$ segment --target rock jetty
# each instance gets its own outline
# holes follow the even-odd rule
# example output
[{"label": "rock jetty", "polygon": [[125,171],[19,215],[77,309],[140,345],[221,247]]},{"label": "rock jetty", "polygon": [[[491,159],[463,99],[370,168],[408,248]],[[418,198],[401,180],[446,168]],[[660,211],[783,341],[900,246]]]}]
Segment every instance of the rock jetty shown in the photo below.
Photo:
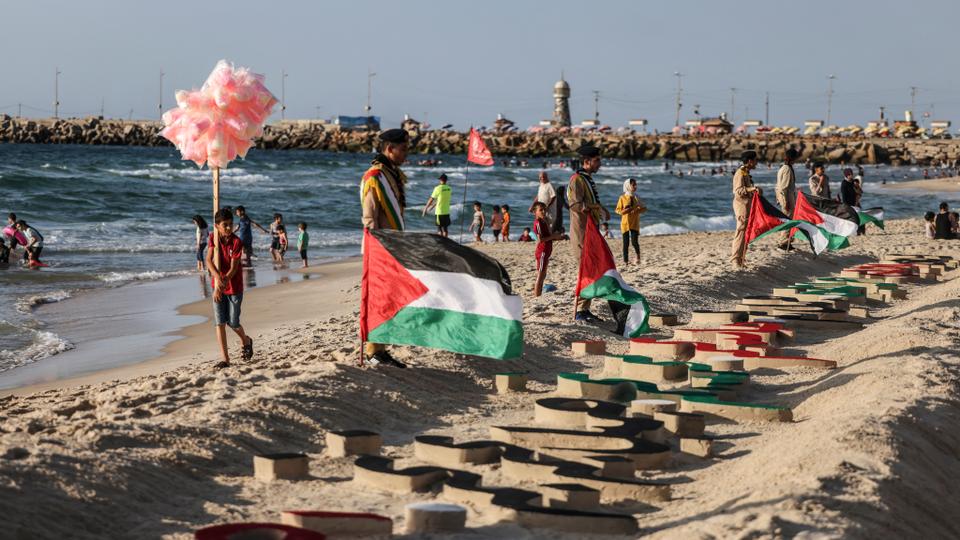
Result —
[{"label": "rock jetty", "polygon": [[[680,161],[712,161],[735,160],[746,148],[758,151],[762,160],[774,162],[782,160],[786,149],[793,146],[801,152],[801,158],[834,163],[887,164],[900,165],[910,164],[927,165],[954,164],[960,160],[960,140],[946,139],[925,140],[880,138],[731,135],[696,137],[634,133],[599,133],[577,134],[564,133],[488,132],[483,135],[494,156],[520,156],[534,158],[550,156],[572,156],[575,149],[587,140],[599,146],[605,157],[632,160],[666,159]],[[92,117],[72,119],[27,119],[0,115],[0,143],[70,144],[150,146],[171,146],[159,134],[162,124],[155,121],[129,121]],[[312,149],[336,152],[372,152],[377,134],[369,132],[342,131],[318,122],[304,121],[289,121],[267,126],[257,144],[258,149]],[[413,133],[413,152],[420,154],[461,154],[466,152],[468,133],[433,130]]]}]

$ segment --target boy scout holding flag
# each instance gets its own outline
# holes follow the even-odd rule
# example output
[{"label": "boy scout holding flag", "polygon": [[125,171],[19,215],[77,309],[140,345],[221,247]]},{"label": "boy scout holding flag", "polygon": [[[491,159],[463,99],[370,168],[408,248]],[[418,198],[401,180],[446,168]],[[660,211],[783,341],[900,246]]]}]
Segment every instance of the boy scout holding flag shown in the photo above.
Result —
[{"label": "boy scout holding flag", "polygon": [[738,169],[733,178],[733,206],[736,222],[736,229],[732,243],[731,263],[736,270],[744,269],[744,261],[747,244],[745,237],[749,215],[751,201],[754,191],[762,194],[762,190],[754,185],[750,173],[758,164],[757,153],[752,150],[747,150],[740,155],[743,163]]},{"label": "boy scout holding flag", "polygon": [[[591,176],[601,168],[600,149],[588,143],[580,147],[577,151],[581,159],[581,166],[570,178],[566,195],[570,211],[570,232],[571,246],[574,251],[575,260],[580,261],[588,216],[592,216],[594,224],[610,220],[610,213],[600,202],[595,182]],[[590,312],[590,300],[580,298],[578,294],[576,301],[576,308],[575,319],[592,322],[599,322],[602,320]]]}]

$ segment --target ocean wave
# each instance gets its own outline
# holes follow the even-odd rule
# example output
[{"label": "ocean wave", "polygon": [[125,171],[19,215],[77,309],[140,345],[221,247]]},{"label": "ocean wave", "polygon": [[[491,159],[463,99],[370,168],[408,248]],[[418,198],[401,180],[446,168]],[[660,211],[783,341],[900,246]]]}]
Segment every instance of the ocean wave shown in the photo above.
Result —
[{"label": "ocean wave", "polygon": [[52,332],[36,330],[28,330],[33,333],[32,342],[26,347],[14,350],[0,350],[0,371],[4,371],[37,361],[66,351],[74,348],[73,344],[65,340]]},{"label": "ocean wave", "polygon": [[[206,169],[199,169],[186,167],[174,168],[166,164],[150,164],[150,168],[126,169],[105,169],[105,172],[124,177],[146,178],[164,180],[180,180],[209,181],[212,173]],[[273,182],[273,178],[265,174],[253,173],[241,168],[234,169],[223,169],[220,182],[244,185],[249,184],[267,182]]]},{"label": "ocean wave", "polygon": [[28,313],[34,308],[41,305],[60,302],[71,297],[71,292],[64,290],[54,290],[38,294],[29,296],[18,299],[16,303],[17,310],[23,313]]},{"label": "ocean wave", "polygon": [[190,275],[192,271],[183,270],[181,271],[171,271],[167,272],[157,271],[131,272],[112,272],[96,275],[97,279],[107,283],[114,283],[134,281],[151,281],[170,277]]},{"label": "ocean wave", "polygon": [[667,223],[661,222],[641,227],[641,236],[652,236],[672,234],[678,234],[690,232],[715,231],[734,230],[735,218],[732,214],[730,215],[709,217],[693,216],[688,216],[680,220],[680,223]]}]

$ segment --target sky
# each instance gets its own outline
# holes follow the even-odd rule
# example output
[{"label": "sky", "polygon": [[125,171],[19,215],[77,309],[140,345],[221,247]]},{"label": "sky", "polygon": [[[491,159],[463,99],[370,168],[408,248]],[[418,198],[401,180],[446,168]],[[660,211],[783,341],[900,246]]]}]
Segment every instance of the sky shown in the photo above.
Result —
[{"label": "sky", "polygon": [[268,88],[278,97],[285,96],[287,119],[364,114],[368,70],[374,71],[372,108],[387,127],[399,125],[405,113],[436,126],[490,125],[500,112],[523,128],[552,117],[552,86],[563,72],[572,89],[571,110],[574,122],[594,117],[594,90],[599,92],[600,122],[617,127],[634,118],[647,118],[651,129],[667,130],[674,125],[678,72],[682,74],[681,121],[692,118],[696,104],[704,117],[730,111],[733,94],[733,120],[765,119],[765,96],[769,93],[769,120],[772,125],[799,125],[806,120],[826,120],[829,76],[834,74],[831,123],[862,125],[877,118],[882,104],[891,118],[900,119],[911,105],[911,86],[916,87],[916,116],[960,121],[960,97],[956,29],[960,7],[956,0],[815,0],[591,1],[369,1],[200,1],[87,0],[83,1],[1,0],[0,12],[5,23],[0,36],[0,113],[38,117],[53,115],[55,71],[59,67],[60,116],[104,115],[111,117],[158,118],[162,84],[162,108],[174,106],[174,90],[198,87],[222,57],[266,75]]}]

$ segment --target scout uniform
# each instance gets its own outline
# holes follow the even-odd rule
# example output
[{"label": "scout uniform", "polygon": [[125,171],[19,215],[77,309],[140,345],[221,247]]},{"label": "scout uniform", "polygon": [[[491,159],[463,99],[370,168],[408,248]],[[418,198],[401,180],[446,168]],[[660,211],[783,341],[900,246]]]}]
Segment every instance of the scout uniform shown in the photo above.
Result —
[{"label": "scout uniform", "polygon": [[741,157],[744,164],[736,172],[733,178],[733,206],[736,222],[736,230],[732,243],[731,263],[736,267],[741,269],[744,265],[744,259],[747,246],[745,239],[751,201],[753,194],[758,189],[754,185],[746,162],[757,158],[757,152],[750,150],[743,153]]},{"label": "scout uniform", "polygon": [[[406,175],[385,155],[379,152],[362,178],[360,194],[362,209],[362,224],[365,229],[383,229],[404,230],[404,221],[405,193]],[[400,364],[389,356],[383,344],[365,342],[365,352],[368,358],[377,356],[379,360],[392,365]],[[403,143],[408,141],[408,134],[403,129],[391,129],[380,134],[380,141],[387,143]]]},{"label": "scout uniform", "polygon": [[[566,192],[566,196],[570,213],[570,243],[575,259],[579,265],[581,258],[588,214],[593,217],[595,227],[601,222],[601,207],[596,187],[591,174],[579,168],[571,177]],[[600,150],[591,145],[584,145],[577,151],[580,156],[586,158],[594,158],[600,155]],[[584,313],[595,319],[589,312],[591,302],[577,297],[577,306],[576,310],[578,314]]]},{"label": "scout uniform", "polygon": [[[785,162],[778,171],[775,194],[778,202],[782,210],[787,216],[792,218],[796,197],[796,179],[794,170],[791,164]],[[779,248],[784,249],[789,248],[791,236],[789,231],[785,230],[779,234]],[[798,156],[798,152],[792,148],[787,150],[787,154],[790,158],[795,160]]]}]

